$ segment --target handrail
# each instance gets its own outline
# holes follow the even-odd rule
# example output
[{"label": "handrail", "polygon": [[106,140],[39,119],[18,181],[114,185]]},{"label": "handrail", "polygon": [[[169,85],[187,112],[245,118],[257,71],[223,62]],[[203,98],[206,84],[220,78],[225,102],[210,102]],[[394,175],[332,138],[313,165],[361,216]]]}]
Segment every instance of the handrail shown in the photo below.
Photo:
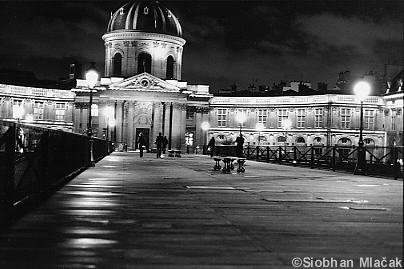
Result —
[{"label": "handrail", "polygon": [[[67,132],[51,129],[15,122],[0,120],[0,207],[8,207],[28,196],[38,193],[64,179],[70,175],[79,172],[89,166],[90,155],[90,149],[89,137],[85,135]],[[111,152],[113,149],[111,141],[107,141],[99,138],[93,138],[93,153],[95,162]]]},{"label": "handrail", "polygon": [[[257,146],[255,147],[247,146],[243,148],[243,154],[247,159],[259,161],[279,163],[280,164],[306,165],[312,168],[326,168],[334,170],[343,170],[353,172],[357,161],[358,147],[354,146],[334,146],[330,147],[324,146]],[[394,179],[403,178],[404,174],[403,155],[403,147],[365,147],[366,157],[366,168],[368,174],[388,176],[394,177]],[[234,155],[236,146],[231,145],[221,146],[215,146],[215,154],[221,156]]]}]

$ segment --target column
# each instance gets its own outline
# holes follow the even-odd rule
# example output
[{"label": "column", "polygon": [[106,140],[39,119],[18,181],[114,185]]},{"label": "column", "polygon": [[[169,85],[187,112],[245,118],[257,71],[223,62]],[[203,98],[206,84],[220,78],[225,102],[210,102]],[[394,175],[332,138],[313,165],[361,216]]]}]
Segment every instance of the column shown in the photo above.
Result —
[{"label": "column", "polygon": [[114,133],[115,133],[117,143],[118,142],[123,142],[122,139],[122,124],[123,112],[122,108],[123,102],[121,101],[117,101],[115,105],[116,116],[115,119],[116,120],[115,129]]},{"label": "column", "polygon": [[127,126],[128,138],[128,147],[130,147],[133,149],[135,149],[136,138],[135,133],[133,121],[134,117],[134,108],[135,102],[133,101],[129,101],[128,104]]},{"label": "column", "polygon": [[123,101],[122,106],[122,142],[127,143],[128,146],[130,146],[131,142],[128,138],[128,111],[129,107],[128,105],[128,101]]}]

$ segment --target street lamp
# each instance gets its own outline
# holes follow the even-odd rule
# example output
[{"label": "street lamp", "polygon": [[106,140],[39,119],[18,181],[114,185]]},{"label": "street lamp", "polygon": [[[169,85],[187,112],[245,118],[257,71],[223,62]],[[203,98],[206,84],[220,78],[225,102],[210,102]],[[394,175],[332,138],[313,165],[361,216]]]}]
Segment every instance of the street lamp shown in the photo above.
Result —
[{"label": "street lamp", "polygon": [[242,135],[241,131],[243,123],[246,121],[246,117],[247,118],[245,113],[243,112],[238,112],[236,118],[237,122],[238,121],[240,125],[240,136]]},{"label": "street lamp", "polygon": [[207,132],[210,127],[209,123],[207,122],[203,122],[201,126],[201,127],[204,132],[205,138],[204,137],[203,153],[205,156],[207,153],[207,148],[208,140],[207,142],[208,137],[207,136]]},{"label": "street lamp", "polygon": [[92,134],[93,136],[92,127],[92,109],[93,93],[93,89],[96,84],[97,83],[99,74],[97,69],[95,66],[95,62],[91,62],[91,66],[86,70],[86,82],[89,89],[90,94],[89,99],[89,106],[88,119],[87,134],[89,138],[90,151],[89,154],[89,165],[91,166],[95,166],[95,164],[93,154],[93,141]]},{"label": "street lamp", "polygon": [[282,121],[282,126],[285,131],[285,143],[284,141],[285,147],[285,154],[286,156],[287,148],[288,133],[288,129],[292,126],[292,123],[290,119],[286,119]]},{"label": "street lamp", "polygon": [[292,123],[290,119],[286,119],[282,121],[282,126],[285,131],[285,146],[287,141],[288,135],[287,130],[290,129],[291,125],[292,127]]},{"label": "street lamp", "polygon": [[354,174],[359,175],[366,175],[366,164],[364,147],[363,138],[363,100],[369,95],[370,91],[370,86],[367,82],[361,81],[354,86],[354,92],[360,102],[360,132],[357,153],[358,151],[358,156],[356,166],[354,172]]},{"label": "street lamp", "polygon": [[256,124],[256,128],[258,131],[258,135],[259,133],[258,138],[258,147],[260,144],[260,132],[264,130],[265,128],[264,124],[262,123],[258,123]]}]

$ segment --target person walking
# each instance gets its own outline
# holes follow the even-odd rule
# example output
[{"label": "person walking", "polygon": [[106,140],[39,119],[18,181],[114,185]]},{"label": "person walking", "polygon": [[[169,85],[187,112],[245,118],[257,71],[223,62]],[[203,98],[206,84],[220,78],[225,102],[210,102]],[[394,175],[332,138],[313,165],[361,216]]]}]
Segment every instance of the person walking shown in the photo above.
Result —
[{"label": "person walking", "polygon": [[157,158],[161,158],[163,145],[164,139],[161,132],[159,132],[159,134],[156,139],[155,143],[157,148]]},{"label": "person walking", "polygon": [[243,149],[244,139],[241,134],[237,137],[237,138],[235,142],[237,143],[236,148],[236,153],[237,157],[243,157]]},{"label": "person walking", "polygon": [[164,135],[163,142],[163,154],[167,153],[166,152],[166,149],[169,142],[168,141],[167,137],[165,136]]},{"label": "person walking", "polygon": [[212,137],[209,142],[207,146],[210,151],[211,158],[212,157],[213,157],[215,149],[215,141],[214,137]]},{"label": "person walking", "polygon": [[140,157],[143,157],[143,152],[144,148],[146,145],[145,137],[144,136],[142,132],[140,132],[138,138],[138,140],[137,141],[140,152]]}]

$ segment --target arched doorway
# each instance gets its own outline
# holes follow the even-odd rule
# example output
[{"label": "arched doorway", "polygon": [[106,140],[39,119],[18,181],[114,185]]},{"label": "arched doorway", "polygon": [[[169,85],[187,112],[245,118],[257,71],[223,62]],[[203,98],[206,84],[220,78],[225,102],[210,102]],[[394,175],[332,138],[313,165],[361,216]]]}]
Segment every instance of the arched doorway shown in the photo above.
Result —
[{"label": "arched doorway", "polygon": [[135,143],[135,150],[138,150],[138,146],[139,147],[137,139],[138,139],[140,133],[142,132],[144,136],[146,143],[146,149],[148,153],[150,150],[150,128],[144,128],[140,127],[142,128],[136,128],[135,135],[136,138]]}]

